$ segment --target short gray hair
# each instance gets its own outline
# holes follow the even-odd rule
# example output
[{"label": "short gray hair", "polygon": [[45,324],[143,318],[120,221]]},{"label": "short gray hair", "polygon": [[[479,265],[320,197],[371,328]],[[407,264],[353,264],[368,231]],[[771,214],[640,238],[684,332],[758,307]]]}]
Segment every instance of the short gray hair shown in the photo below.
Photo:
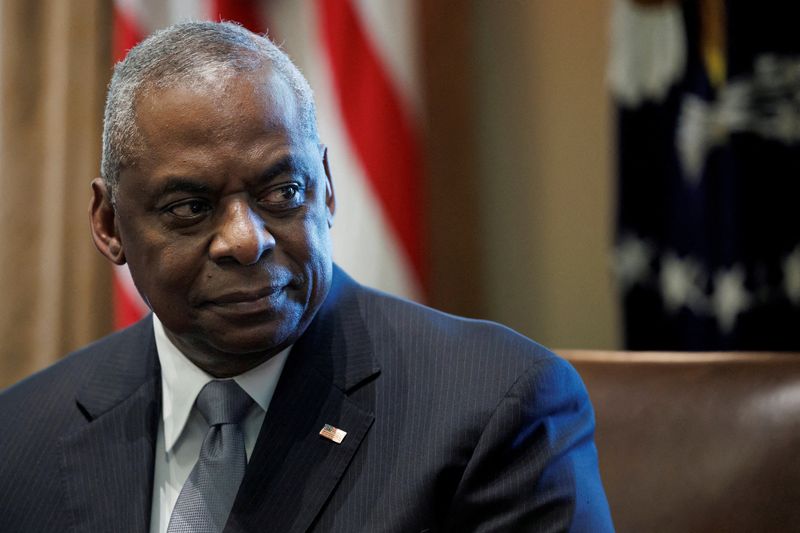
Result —
[{"label": "short gray hair", "polygon": [[212,79],[255,70],[267,63],[282,77],[294,94],[298,113],[298,124],[304,134],[318,142],[315,108],[311,89],[307,81],[288,56],[276,45],[266,37],[255,34],[237,24],[229,22],[184,22],[159,30],[130,50],[125,59],[116,64],[106,98],[102,144],[101,175],[114,202],[120,173],[123,166],[134,164],[137,151],[144,145],[136,123],[135,102],[145,89],[159,89],[178,86],[200,79]]}]

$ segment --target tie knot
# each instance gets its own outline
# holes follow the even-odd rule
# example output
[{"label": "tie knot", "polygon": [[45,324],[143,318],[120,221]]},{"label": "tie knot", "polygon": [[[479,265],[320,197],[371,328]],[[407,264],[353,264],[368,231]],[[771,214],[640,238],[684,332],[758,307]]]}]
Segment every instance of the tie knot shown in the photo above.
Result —
[{"label": "tie knot", "polygon": [[253,402],[249,395],[233,380],[214,380],[205,385],[197,397],[196,406],[210,426],[221,424],[238,424],[246,414]]}]

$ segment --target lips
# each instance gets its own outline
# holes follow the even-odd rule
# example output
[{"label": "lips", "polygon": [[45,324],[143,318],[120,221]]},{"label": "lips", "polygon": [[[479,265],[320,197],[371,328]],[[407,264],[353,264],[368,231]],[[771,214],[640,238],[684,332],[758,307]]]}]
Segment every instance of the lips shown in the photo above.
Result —
[{"label": "lips", "polygon": [[239,314],[246,314],[263,313],[274,309],[279,299],[282,297],[285,286],[271,286],[262,288],[255,290],[236,290],[227,292],[209,299],[208,305],[221,311]]},{"label": "lips", "polygon": [[279,291],[284,287],[281,286],[272,286],[254,290],[239,290],[228,292],[220,296],[209,299],[212,303],[220,305],[240,303],[245,302],[258,300],[269,296]]}]

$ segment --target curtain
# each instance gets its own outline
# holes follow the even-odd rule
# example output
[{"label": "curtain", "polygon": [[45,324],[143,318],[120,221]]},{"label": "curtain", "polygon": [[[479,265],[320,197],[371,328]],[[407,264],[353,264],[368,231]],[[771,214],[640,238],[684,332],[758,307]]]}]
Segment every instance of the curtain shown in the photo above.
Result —
[{"label": "curtain", "polygon": [[111,330],[110,291],[110,270],[95,249],[90,238],[87,210],[90,198],[90,180],[99,173],[102,109],[105,87],[110,76],[110,8],[101,0],[66,2],[59,0],[4,0],[0,5],[0,241],[0,293],[4,298],[0,310],[0,388],[52,363],[68,352]]}]

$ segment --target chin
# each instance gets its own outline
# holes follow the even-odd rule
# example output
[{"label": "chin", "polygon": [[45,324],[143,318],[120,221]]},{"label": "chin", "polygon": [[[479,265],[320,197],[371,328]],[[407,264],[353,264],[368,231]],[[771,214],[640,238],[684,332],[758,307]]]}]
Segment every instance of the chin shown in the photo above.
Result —
[{"label": "chin", "polygon": [[273,324],[264,326],[253,327],[243,331],[235,331],[227,330],[220,336],[213,340],[213,346],[218,351],[231,354],[260,356],[271,352],[275,353],[296,340],[292,334],[297,329],[286,326],[282,327]]}]

